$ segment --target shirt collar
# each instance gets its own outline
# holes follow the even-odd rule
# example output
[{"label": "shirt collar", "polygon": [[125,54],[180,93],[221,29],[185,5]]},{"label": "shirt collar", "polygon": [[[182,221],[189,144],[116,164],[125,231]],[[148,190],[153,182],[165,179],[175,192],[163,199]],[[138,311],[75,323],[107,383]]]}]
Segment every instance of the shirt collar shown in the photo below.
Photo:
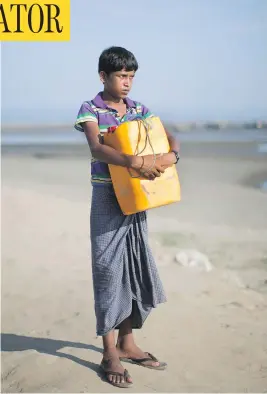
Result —
[{"label": "shirt collar", "polygon": [[[99,92],[93,100],[94,105],[98,108],[104,109],[108,109],[109,108],[105,103],[102,98],[102,92]],[[136,105],[133,100],[129,99],[131,98],[126,97],[124,100],[127,106],[127,107],[131,108],[136,107]]]}]

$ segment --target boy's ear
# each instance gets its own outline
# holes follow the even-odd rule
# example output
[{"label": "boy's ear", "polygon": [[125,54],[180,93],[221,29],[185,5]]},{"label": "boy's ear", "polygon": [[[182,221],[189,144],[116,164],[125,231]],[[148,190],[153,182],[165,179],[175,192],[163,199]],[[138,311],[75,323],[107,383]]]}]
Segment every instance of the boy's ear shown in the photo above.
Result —
[{"label": "boy's ear", "polygon": [[106,82],[107,76],[105,72],[103,71],[102,70],[99,74],[101,82],[104,83]]}]

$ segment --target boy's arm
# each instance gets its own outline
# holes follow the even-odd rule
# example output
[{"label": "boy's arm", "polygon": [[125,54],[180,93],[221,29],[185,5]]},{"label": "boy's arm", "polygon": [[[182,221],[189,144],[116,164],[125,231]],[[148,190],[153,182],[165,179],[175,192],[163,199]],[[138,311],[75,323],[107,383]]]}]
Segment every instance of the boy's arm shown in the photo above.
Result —
[{"label": "boy's arm", "polygon": [[100,161],[104,162],[108,164],[112,164],[130,168],[137,169],[141,167],[142,163],[142,159],[140,158],[132,157],[118,152],[110,147],[102,145],[99,140],[99,129],[97,115],[92,107],[92,103],[85,101],[81,106],[74,126],[77,130],[85,133],[91,152],[93,157]]},{"label": "boy's arm", "polygon": [[153,155],[147,156],[144,160],[141,156],[127,155],[122,153],[108,146],[101,144],[99,140],[99,131],[98,124],[94,122],[88,122],[82,123],[84,133],[85,133],[91,152],[93,157],[102,162],[109,164],[125,167],[132,168],[138,172],[142,170],[142,175],[149,179],[155,179],[155,177],[159,177],[164,171],[163,165],[160,163],[155,163],[153,167],[151,167],[151,162],[153,162]]},{"label": "boy's arm", "polygon": [[165,130],[168,140],[170,146],[170,150],[169,153],[166,153],[162,155],[159,159],[160,164],[165,168],[171,166],[177,162],[176,154],[172,151],[179,152],[180,148],[180,144],[179,143],[174,136],[172,136],[165,128]]},{"label": "boy's arm", "polygon": [[170,151],[177,151],[177,153],[180,149],[180,145],[177,139],[172,135],[171,135],[169,131],[165,129],[166,134],[169,142],[170,147]]},{"label": "boy's arm", "polygon": [[88,121],[88,122],[81,123],[85,134],[93,157],[98,160],[105,163],[136,169],[140,168],[142,164],[142,160],[141,157],[132,156],[124,154],[108,146],[101,144],[99,140],[99,128],[97,123]]},{"label": "boy's arm", "polygon": [[[170,152],[161,156],[158,160],[163,167],[168,167],[173,165],[176,161],[177,160],[175,154],[171,151],[177,151],[177,153],[180,149],[180,145],[179,143],[173,135],[171,135],[169,131],[165,129],[165,130],[168,140],[170,147]],[[154,116],[153,114],[146,106],[142,104],[142,115],[144,119]]]}]

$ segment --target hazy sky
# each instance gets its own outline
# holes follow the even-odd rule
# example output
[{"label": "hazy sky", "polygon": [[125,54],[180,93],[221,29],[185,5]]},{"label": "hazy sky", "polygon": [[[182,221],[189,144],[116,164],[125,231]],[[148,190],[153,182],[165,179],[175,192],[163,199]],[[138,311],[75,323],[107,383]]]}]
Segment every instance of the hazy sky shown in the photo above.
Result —
[{"label": "hazy sky", "polygon": [[135,54],[140,65],[130,97],[141,101],[162,117],[179,121],[190,120],[229,118],[234,119],[247,119],[267,116],[267,0],[136,0],[131,2],[102,0],[98,6],[96,1],[84,0],[71,0],[71,41],[64,43],[2,43],[2,121],[14,123],[29,122],[66,122],[74,120],[80,105],[85,100],[92,99],[102,87],[97,74],[98,57],[103,49],[112,45],[124,46]]}]

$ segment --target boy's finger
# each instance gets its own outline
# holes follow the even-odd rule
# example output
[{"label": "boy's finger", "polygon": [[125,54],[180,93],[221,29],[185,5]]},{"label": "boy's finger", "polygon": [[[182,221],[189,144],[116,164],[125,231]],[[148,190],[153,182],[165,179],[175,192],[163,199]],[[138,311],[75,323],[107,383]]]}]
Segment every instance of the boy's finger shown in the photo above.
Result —
[{"label": "boy's finger", "polygon": [[158,177],[161,176],[161,173],[156,167],[153,171],[153,173],[156,174],[154,175]]},{"label": "boy's finger", "polygon": [[158,171],[162,173],[164,173],[165,169],[163,168],[165,167],[159,166],[156,167],[157,171]]}]

